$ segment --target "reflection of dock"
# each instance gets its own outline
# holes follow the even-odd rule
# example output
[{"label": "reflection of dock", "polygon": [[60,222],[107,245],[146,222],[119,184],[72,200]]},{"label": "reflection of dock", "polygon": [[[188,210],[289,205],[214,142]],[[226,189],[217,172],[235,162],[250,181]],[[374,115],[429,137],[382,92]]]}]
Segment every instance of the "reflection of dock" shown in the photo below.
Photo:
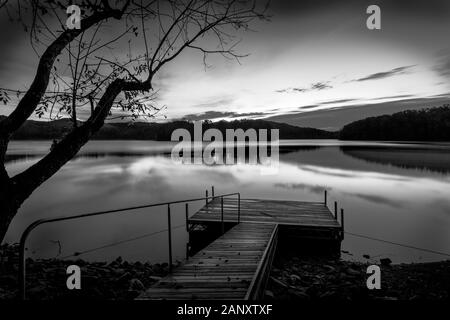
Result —
[{"label": "reflection of dock", "polygon": [[[218,196],[204,206],[188,220],[192,256],[187,261],[140,296],[139,299],[215,299],[252,300],[262,298],[269,275],[278,241],[286,241],[285,247],[293,248],[308,247],[316,250],[322,246],[332,252],[339,253],[341,241],[343,237],[343,226],[337,220],[337,205],[334,217],[325,203],[231,198]],[[341,211],[341,220],[344,212]]]}]

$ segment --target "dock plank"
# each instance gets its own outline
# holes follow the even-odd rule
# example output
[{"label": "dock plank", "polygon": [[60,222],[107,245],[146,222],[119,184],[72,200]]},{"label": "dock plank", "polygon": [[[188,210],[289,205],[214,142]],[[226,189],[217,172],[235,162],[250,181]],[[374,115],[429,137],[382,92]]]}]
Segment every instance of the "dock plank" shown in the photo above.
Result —
[{"label": "dock plank", "polygon": [[[259,199],[241,199],[239,208],[237,199],[231,198],[223,198],[223,222],[236,224],[229,230],[168,275],[138,297],[142,300],[151,299],[227,299],[231,300],[254,299],[260,298],[265,286],[277,245],[279,225],[310,230],[330,230],[334,231],[342,228],[328,208],[324,203]],[[195,227],[205,223],[220,223],[222,219],[222,198],[215,198],[188,219],[188,223]],[[239,216],[241,222],[236,225]]]},{"label": "dock plank", "polygon": [[142,294],[138,299],[144,300],[149,299],[222,299],[241,300],[245,298],[249,290],[266,250],[277,227],[275,224],[267,224],[263,225],[257,224],[242,223],[237,225],[186,262],[181,266],[175,269],[173,273],[163,279]]},{"label": "dock plank", "polygon": [[[248,223],[269,224],[275,224],[310,227],[340,228],[340,225],[331,212],[323,203],[277,200],[255,199],[241,199],[240,204],[240,221]],[[196,213],[188,220],[192,223],[213,222],[220,222],[222,213],[221,198],[215,198]],[[223,198],[224,222],[231,223],[238,221],[238,200],[234,198]]]}]

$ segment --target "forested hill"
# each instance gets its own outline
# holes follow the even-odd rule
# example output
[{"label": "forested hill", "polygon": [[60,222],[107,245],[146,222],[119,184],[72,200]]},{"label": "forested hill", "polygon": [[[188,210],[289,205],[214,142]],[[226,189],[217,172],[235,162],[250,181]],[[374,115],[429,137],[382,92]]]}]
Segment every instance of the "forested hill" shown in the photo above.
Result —
[{"label": "forested hill", "polygon": [[[124,123],[106,123],[93,139],[102,140],[149,140],[170,141],[172,132],[179,128],[184,128],[190,131],[193,138],[193,123],[185,121],[176,121],[165,123],[146,123],[142,122]],[[324,139],[337,138],[337,133],[330,132],[312,128],[302,128],[281,123],[261,120],[242,120],[229,122],[225,121],[203,123],[203,130],[210,128],[217,128],[224,134],[226,129],[235,129],[240,128],[244,130],[251,128],[257,129],[280,129],[280,139]],[[48,122],[28,120],[13,136],[13,140],[38,140],[59,139],[72,129],[72,122],[68,119],[62,119]],[[0,116],[0,121],[5,117]]]},{"label": "forested hill", "polygon": [[351,123],[345,126],[340,133],[340,139],[345,140],[378,140],[401,141],[450,141],[450,106],[446,105],[441,107],[416,110],[409,110],[389,115],[368,118]]}]

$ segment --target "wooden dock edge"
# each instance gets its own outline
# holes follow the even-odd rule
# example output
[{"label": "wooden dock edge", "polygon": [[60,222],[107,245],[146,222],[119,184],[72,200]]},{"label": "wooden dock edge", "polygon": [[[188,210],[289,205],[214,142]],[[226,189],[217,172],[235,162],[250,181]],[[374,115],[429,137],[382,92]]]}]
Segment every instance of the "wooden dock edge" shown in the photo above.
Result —
[{"label": "wooden dock edge", "polygon": [[278,242],[279,227],[277,223],[273,230],[270,238],[268,242],[265,250],[260,260],[256,271],[251,282],[248,290],[245,296],[244,300],[260,300],[264,298],[264,294],[265,290],[270,274]]}]

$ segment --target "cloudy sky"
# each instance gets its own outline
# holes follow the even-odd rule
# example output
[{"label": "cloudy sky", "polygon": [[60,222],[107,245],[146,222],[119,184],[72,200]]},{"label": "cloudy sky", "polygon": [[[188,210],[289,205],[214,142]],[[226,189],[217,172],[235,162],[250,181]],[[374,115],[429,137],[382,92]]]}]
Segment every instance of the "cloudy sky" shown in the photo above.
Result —
[{"label": "cloudy sky", "polygon": [[[266,118],[298,125],[330,129],[337,129],[346,123],[367,116],[394,112],[405,109],[441,105],[450,100],[450,41],[448,36],[450,29],[450,2],[446,0],[382,1],[353,0],[347,1],[312,0],[301,1],[273,0],[270,7],[271,22],[257,22],[252,27],[253,31],[238,35],[242,40],[237,48],[240,53],[250,53],[248,57],[242,59],[241,64],[218,57],[211,57],[207,60],[210,67],[204,68],[202,55],[195,51],[187,51],[174,62],[163,69],[157,80],[159,92],[158,105],[167,107],[163,114],[170,119],[213,119]],[[22,32],[8,29],[9,22],[2,16],[0,34],[3,49],[0,53],[0,87],[23,89],[32,81],[37,59],[30,49],[28,39]],[[374,3],[381,7],[381,30],[367,30],[366,25],[366,7]],[[7,114],[13,106],[1,106],[0,113]]]}]

